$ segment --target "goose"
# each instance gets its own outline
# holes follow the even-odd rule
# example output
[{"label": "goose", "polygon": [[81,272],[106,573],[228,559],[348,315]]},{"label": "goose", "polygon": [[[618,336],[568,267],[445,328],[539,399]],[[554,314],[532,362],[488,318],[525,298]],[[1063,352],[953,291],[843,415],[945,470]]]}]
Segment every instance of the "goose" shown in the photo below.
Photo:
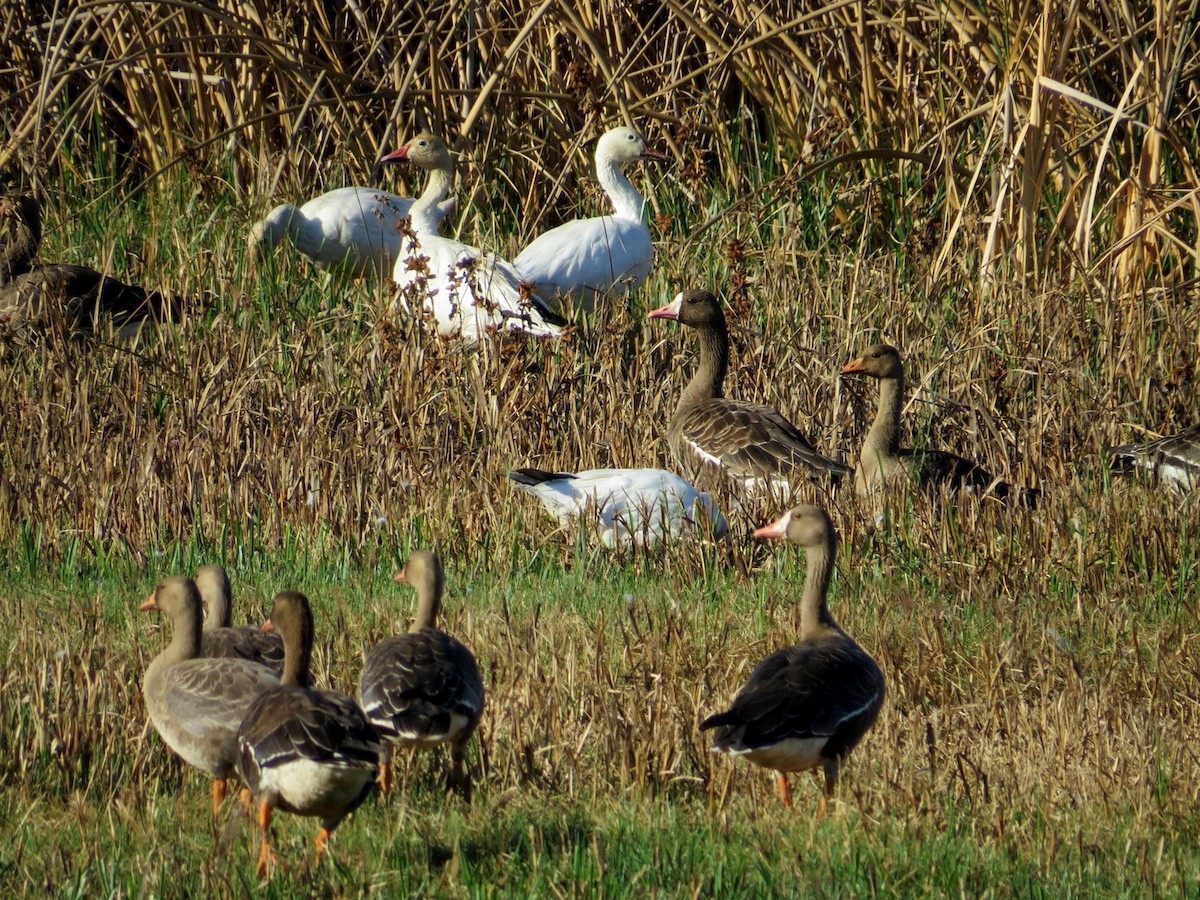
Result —
[{"label": "goose", "polygon": [[836,548],[836,536],[829,515],[820,507],[800,504],[772,523],[755,530],[754,537],[764,540],[785,540],[806,550],[807,568],[801,604],[800,640],[797,644],[775,651],[760,661],[727,710],[708,717],[700,725],[701,731],[713,730],[711,751],[741,757],[775,771],[782,802],[790,809],[793,801],[787,773],[822,768],[826,784],[817,815],[824,816],[828,799],[832,796],[842,764],[877,719],[885,696],[885,679],[878,665],[833,619],[826,603]]},{"label": "goose", "polygon": [[200,656],[214,658],[240,658],[266,666],[278,676],[282,676],[284,657],[283,643],[278,633],[263,632],[261,628],[250,626],[231,627],[231,589],[227,571],[221,565],[206,565],[197,569],[194,580],[205,607]]},{"label": "goose", "polygon": [[1142,443],[1133,443],[1107,448],[1112,470],[1123,475],[1132,475],[1140,471],[1178,495],[1189,494],[1200,482],[1200,425],[1194,425],[1178,433]]},{"label": "goose", "polygon": [[542,300],[529,289],[511,263],[493,254],[437,234],[431,198],[451,182],[454,164],[443,140],[424,132],[386,158],[387,162],[406,160],[429,172],[429,183],[438,189],[428,190],[411,208],[412,233],[404,236],[404,245],[393,271],[393,280],[401,289],[398,304],[407,308],[421,308],[433,317],[441,336],[462,338],[468,343],[477,343],[481,335],[489,330],[516,331],[540,337],[558,337],[564,320],[551,312]]},{"label": "goose", "polygon": [[699,531],[718,538],[728,536],[728,524],[711,495],[697,490],[692,483],[672,472],[658,468],[596,469],[572,473],[547,472],[533,468],[519,468],[507,474],[517,488],[538,498],[564,529],[575,523],[595,525],[601,545],[609,550],[633,546],[656,547],[662,543]]},{"label": "goose", "polygon": [[[402,249],[402,223],[410,214],[416,200],[369,187],[351,186],[326,192],[299,207],[289,204],[277,205],[251,229],[249,241],[253,253],[261,258],[287,236],[298,251],[323,267],[335,267],[354,277],[370,275],[381,278],[390,273]],[[432,227],[436,231],[454,208],[455,199],[446,199],[451,182],[430,178],[421,196],[429,205]],[[394,155],[386,155],[380,162],[395,162]]]},{"label": "goose", "polygon": [[901,407],[904,396],[904,371],[900,353],[893,347],[880,344],[870,347],[841,370],[841,376],[861,375],[877,379],[880,385],[879,403],[875,419],[863,443],[856,472],[856,487],[859,497],[866,497],[876,492],[884,482],[912,480],[923,486],[947,484],[954,489],[988,494],[1002,500],[1015,498],[1024,505],[1035,506],[1039,493],[1037,489],[1018,488],[996,478],[975,462],[945,451],[933,449],[902,449],[899,445]]},{"label": "goose", "polygon": [[147,715],[164,742],[187,763],[212,776],[212,811],[215,818],[226,793],[228,778],[234,773],[238,756],[237,729],[257,696],[279,684],[279,678],[267,668],[245,660],[199,658],[201,635],[201,600],[194,581],[182,576],[172,576],[161,581],[141,605],[140,610],[160,610],[172,621],[173,639],[149,664],[142,681]]},{"label": "goose", "polygon": [[633,128],[619,127],[608,131],[597,142],[594,160],[597,178],[612,204],[613,214],[569,221],[538,236],[512,262],[524,280],[534,285],[539,295],[551,302],[586,314],[592,311],[599,295],[635,293],[651,272],[654,254],[649,226],[644,222],[644,199],[624,174],[623,166],[638,160],[668,161],[665,155],[648,147],[643,136]]},{"label": "goose", "polygon": [[[436,627],[445,580],[440,558],[432,551],[416,551],[394,579],[396,583],[413,585],[418,597],[418,613],[408,632],[388,638],[367,652],[358,687],[358,699],[370,721],[389,744],[424,749],[448,742],[451,756],[450,784],[470,793],[470,778],[465,768],[466,745],[479,724],[484,706],[484,688],[478,665],[470,650],[459,640]],[[386,792],[390,787],[390,766],[386,760],[381,768],[381,788]]]},{"label": "goose", "polygon": [[376,779],[381,756],[380,738],[353,699],[343,693],[307,688],[313,640],[313,618],[307,597],[294,591],[275,595],[269,619],[262,628],[280,632],[286,649],[285,668],[281,683],[259,695],[246,714],[237,733],[238,771],[258,803],[257,822],[263,834],[257,869],[259,877],[265,876],[273,856],[270,845],[270,823],[274,809],[320,818],[321,822],[315,841],[315,856],[319,862],[330,835],[339,822],[362,803]]},{"label": "goose", "polygon": [[691,289],[677,295],[672,302],[649,313],[649,319],[673,319],[698,331],[700,336],[700,359],[698,368],[682,394],[669,426],[668,442],[677,462],[692,475],[708,467],[720,468],[751,494],[764,488],[772,492],[789,491],[788,476],[794,473],[823,474],[837,481],[852,471],[842,464],[817,452],[801,431],[772,407],[726,399],[722,388],[728,365],[729,345],[725,318],[718,299],[706,289]]},{"label": "goose", "polygon": [[41,237],[40,204],[32,194],[8,196],[0,200],[0,220],[13,222],[12,234],[0,255],[0,286],[7,284],[31,269],[40,244]]},{"label": "goose", "polygon": [[135,332],[146,321],[164,322],[178,319],[185,304],[182,299],[128,284],[85,266],[66,264],[31,265],[41,239],[41,205],[34,196],[26,195],[4,202],[2,215],[17,222],[17,236],[0,259],[0,332],[15,333],[41,328],[59,328],[67,335],[89,336],[94,335],[98,319],[111,318],[114,327],[124,334]]}]

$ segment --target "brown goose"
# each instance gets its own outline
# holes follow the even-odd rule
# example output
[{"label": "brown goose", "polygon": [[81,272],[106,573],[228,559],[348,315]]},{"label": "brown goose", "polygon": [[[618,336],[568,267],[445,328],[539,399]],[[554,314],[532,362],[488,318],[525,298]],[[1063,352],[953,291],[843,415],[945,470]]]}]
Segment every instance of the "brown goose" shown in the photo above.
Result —
[{"label": "brown goose", "polygon": [[181,298],[170,297],[119,281],[89,267],[66,264],[31,265],[41,239],[40,203],[34,197],[27,195],[5,205],[5,214],[18,222],[17,237],[0,264],[0,331],[15,332],[30,328],[56,327],[69,335],[92,335],[98,318],[111,317],[115,329],[132,330],[147,320],[158,322],[176,320],[185,306]]},{"label": "brown goose", "polygon": [[212,814],[217,814],[226,792],[227,780],[234,771],[238,753],[237,728],[256,697],[280,681],[270,670],[245,660],[200,658],[201,600],[194,582],[186,577],[176,576],[163,579],[141,605],[142,610],[161,610],[172,620],[173,640],[148,666],[142,682],[148,716],[165,743],[188,763],[212,776]]},{"label": "brown goose", "polygon": [[276,595],[266,629],[276,629],[283,637],[287,655],[282,683],[260,695],[249,709],[238,732],[238,772],[259,802],[258,823],[263,833],[257,873],[264,877],[273,856],[270,846],[270,823],[273,809],[320,818],[322,823],[315,840],[317,861],[334,827],[364,800],[376,778],[381,757],[380,738],[352,698],[339,692],[314,690],[301,685],[308,681],[313,639],[313,621],[308,599],[301,593],[289,592]]},{"label": "brown goose", "polygon": [[278,676],[282,676],[284,661],[284,647],[279,633],[262,632],[261,628],[250,626],[231,627],[231,588],[226,570],[221,565],[206,565],[197,569],[194,580],[205,606],[205,613],[200,655],[204,657],[244,659],[268,667]]},{"label": "brown goose", "polygon": [[900,354],[894,347],[880,344],[871,347],[841,370],[842,375],[863,375],[877,379],[880,384],[880,398],[876,417],[864,441],[856,471],[857,493],[864,497],[874,493],[884,482],[912,480],[923,486],[945,483],[955,489],[988,494],[1006,501],[1014,497],[1024,505],[1035,506],[1040,492],[1036,489],[1018,488],[996,478],[975,462],[945,451],[932,449],[903,449],[899,444],[901,409],[904,397],[904,371]]},{"label": "brown goose", "polygon": [[707,465],[721,468],[748,489],[782,489],[786,496],[790,474],[827,474],[836,480],[850,473],[850,468],[820,454],[800,431],[780,413],[767,406],[725,399],[722,387],[728,366],[729,344],[724,314],[716,297],[706,290],[692,289],[678,294],[671,303],[648,314],[651,319],[675,319],[700,333],[700,360],[698,369],[683,392],[669,426],[668,441],[677,462],[695,477]]},{"label": "brown goose", "polygon": [[815,505],[796,506],[777,521],[753,532],[759,539],[785,539],[807,551],[807,571],[801,605],[801,635],[798,644],[776,651],[759,662],[727,711],[710,716],[700,726],[700,730],[714,729],[711,750],[745,757],[756,764],[776,770],[782,802],[790,809],[792,802],[787,773],[823,768],[826,788],[817,815],[824,815],[828,798],[833,794],[840,766],[876,720],[885,695],[884,676],[873,659],[835,623],[826,605],[836,545],[834,528],[826,512]]},{"label": "brown goose", "polygon": [[1188,494],[1200,484],[1200,425],[1194,425],[1176,434],[1141,443],[1134,443],[1108,448],[1106,452],[1111,458],[1111,467],[1114,472],[1126,475],[1134,475],[1140,471],[1156,482],[1166,487],[1174,493],[1182,495]]},{"label": "brown goose", "polygon": [[[395,577],[395,582],[412,584],[420,600],[416,619],[407,633],[388,638],[367,652],[357,694],[365,712],[387,742],[422,749],[448,742],[451,755],[450,783],[470,793],[470,779],[464,764],[467,743],[478,726],[484,705],[484,687],[476,660],[464,643],[436,628],[444,582],[440,558],[431,551],[414,552],[405,566]],[[381,785],[386,792],[390,786],[389,765],[385,762],[381,772]]]},{"label": "brown goose", "polygon": [[0,253],[0,287],[9,283],[15,278],[31,269],[40,244],[41,236],[40,209],[37,200],[34,196],[26,194],[6,197],[0,200],[0,220],[12,223],[13,234],[5,243],[5,247]]}]

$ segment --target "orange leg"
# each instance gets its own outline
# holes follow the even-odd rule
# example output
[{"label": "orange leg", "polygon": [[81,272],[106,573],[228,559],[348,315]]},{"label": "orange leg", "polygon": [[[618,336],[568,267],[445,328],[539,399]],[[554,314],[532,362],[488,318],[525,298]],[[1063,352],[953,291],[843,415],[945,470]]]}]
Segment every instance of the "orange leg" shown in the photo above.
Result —
[{"label": "orange leg", "polygon": [[242,787],[238,793],[238,801],[244,813],[248,816],[252,814],[252,793],[248,787]]},{"label": "orange leg", "polygon": [[785,807],[789,809],[793,807],[792,795],[787,774],[783,772],[777,772],[777,781],[781,799]]},{"label": "orange leg", "polygon": [[227,780],[223,778],[215,778],[212,783],[212,813],[215,819],[218,815],[227,791]]},{"label": "orange leg", "polygon": [[825,761],[823,768],[825,779],[825,790],[820,802],[818,813],[818,818],[823,818],[826,812],[827,802],[833,795],[839,771],[839,763],[837,759],[830,759]]},{"label": "orange leg", "polygon": [[390,760],[386,759],[380,762],[377,780],[377,782],[382,792],[386,794],[391,790],[391,769]]},{"label": "orange leg", "polygon": [[270,802],[264,798],[259,808],[258,823],[262,833],[262,840],[256,873],[260,878],[267,877],[270,863],[274,861],[274,856],[270,847],[269,834],[272,810]]},{"label": "orange leg", "polygon": [[327,825],[322,825],[317,834],[315,841],[315,845],[316,851],[315,856],[315,860],[319,863],[327,842],[331,834],[331,830]]}]

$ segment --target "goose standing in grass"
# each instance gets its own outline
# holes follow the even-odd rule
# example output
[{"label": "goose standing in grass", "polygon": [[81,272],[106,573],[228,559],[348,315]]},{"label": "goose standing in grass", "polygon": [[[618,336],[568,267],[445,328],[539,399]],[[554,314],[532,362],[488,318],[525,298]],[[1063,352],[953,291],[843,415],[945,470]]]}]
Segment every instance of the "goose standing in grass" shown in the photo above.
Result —
[{"label": "goose standing in grass", "polygon": [[544,233],[531,242],[512,262],[522,278],[535,286],[538,293],[550,303],[584,313],[592,312],[598,296],[636,292],[652,270],[654,253],[650,230],[644,219],[644,199],[623,172],[625,165],[640,160],[668,161],[665,155],[648,147],[643,136],[632,128],[620,127],[608,131],[597,142],[595,161],[597,178],[612,204],[613,214],[569,221]]},{"label": "goose standing in grass", "polygon": [[[470,650],[460,641],[436,627],[445,582],[440,558],[431,551],[416,551],[395,578],[395,582],[413,585],[418,597],[418,613],[408,632],[385,639],[366,654],[358,690],[359,701],[373,725],[388,743],[421,749],[449,743],[451,758],[450,784],[462,788],[470,796],[470,779],[465,767],[466,745],[479,724],[484,706],[484,688],[478,665]],[[381,769],[381,786],[386,792],[390,787],[390,765],[386,760]]]},{"label": "goose standing in grass", "polygon": [[257,870],[260,877],[266,875],[271,860],[270,825],[274,808],[322,820],[315,841],[316,860],[320,859],[333,828],[365,799],[377,776],[381,755],[380,738],[352,698],[337,691],[318,691],[304,686],[308,683],[313,640],[313,619],[308,600],[302,593],[288,592],[275,595],[269,619],[262,628],[278,630],[286,647],[285,671],[280,684],[260,695],[247,712],[237,735],[239,749],[238,770],[258,804],[257,822],[263,834]]},{"label": "goose standing in grass", "polygon": [[263,632],[261,628],[250,626],[232,627],[232,593],[227,572],[221,565],[206,565],[197,569],[194,580],[205,608],[200,655],[204,657],[244,659],[265,666],[279,676],[283,673],[284,653],[283,642],[278,633]]},{"label": "goose standing in grass", "polygon": [[125,335],[135,332],[146,322],[172,321],[179,317],[185,304],[182,299],[128,284],[85,266],[66,264],[33,264],[41,239],[41,204],[31,195],[7,199],[0,207],[0,215],[14,222],[16,234],[0,257],[0,333],[17,333],[33,329],[56,329],[69,336],[94,334],[99,320],[111,319],[113,327]]},{"label": "goose standing in grass", "polygon": [[238,755],[238,727],[258,696],[280,683],[275,674],[261,665],[239,659],[200,658],[202,608],[199,593],[193,581],[180,575],[163,579],[141,605],[141,610],[160,610],[172,621],[173,641],[149,664],[142,682],[148,716],[165,743],[186,762],[212,776],[212,811],[216,817],[227,790],[227,779],[234,773]]},{"label": "goose standing in grass", "polygon": [[[354,277],[371,276],[384,279],[391,273],[401,253],[403,221],[409,216],[416,200],[372,188],[354,186],[329,191],[297,207],[290,204],[278,205],[251,229],[249,242],[255,256],[265,255],[287,236],[298,251],[324,267],[336,268]],[[454,198],[446,199],[451,187],[450,180],[430,177],[421,195],[428,208],[430,226],[436,232],[455,205]],[[397,161],[392,153],[380,161],[387,163]]]},{"label": "goose standing in grass", "polygon": [[1141,443],[1133,443],[1108,448],[1106,452],[1111,458],[1111,467],[1114,472],[1125,475],[1135,475],[1141,473],[1179,495],[1189,494],[1200,482],[1200,425],[1194,425],[1178,433]]},{"label": "goose standing in grass", "polygon": [[784,539],[806,550],[807,568],[801,604],[800,642],[774,652],[759,662],[727,711],[710,716],[700,724],[701,731],[712,730],[712,751],[739,756],[776,771],[780,794],[785,807],[793,806],[787,773],[822,768],[826,784],[817,815],[823,816],[845,759],[877,719],[885,694],[885,679],[875,660],[836,624],[827,607],[827,596],[836,549],[836,535],[828,514],[819,507],[801,504],[773,523],[755,530],[754,537],[766,540]]},{"label": "goose standing in grass", "polygon": [[461,242],[438,235],[433,197],[443,195],[453,176],[453,163],[448,149],[439,138],[424,132],[384,159],[388,161],[406,160],[429,172],[429,182],[435,189],[426,191],[411,208],[412,233],[404,237],[402,249],[393,270],[393,279],[400,288],[399,303],[409,309],[422,309],[432,316],[441,335],[459,337],[474,344],[489,330],[523,332],[534,336],[551,337],[560,335],[559,325],[564,324],[523,281],[512,263]]},{"label": "goose standing in grass", "polygon": [[904,371],[900,354],[894,347],[881,344],[870,347],[841,370],[841,375],[861,375],[877,379],[880,386],[879,403],[875,419],[863,443],[856,472],[856,485],[859,496],[866,497],[876,492],[886,482],[914,481],[921,486],[944,484],[973,493],[989,494],[1005,501],[1014,498],[1026,505],[1035,506],[1039,493],[1036,489],[1018,488],[996,478],[975,462],[945,451],[933,449],[906,449],[900,447],[900,419],[904,396]]},{"label": "goose standing in grass", "polygon": [[556,473],[523,467],[508,474],[517,488],[538,498],[564,529],[575,523],[595,526],[602,546],[612,549],[640,546],[652,548],[693,532],[724,538],[728,533],[728,524],[710,494],[698,491],[690,482],[672,472],[653,468],[588,470],[575,473]]},{"label": "goose standing in grass", "polygon": [[700,333],[700,358],[698,368],[683,392],[669,426],[668,441],[675,458],[684,469],[693,474],[708,466],[720,468],[750,492],[763,489],[788,495],[790,474],[825,475],[837,480],[851,473],[849,468],[815,450],[804,434],[776,410],[764,405],[745,403],[724,398],[724,385],[729,360],[729,342],[724,314],[716,297],[707,290],[693,289],[678,294],[672,302],[648,314],[650,319],[674,319]]}]

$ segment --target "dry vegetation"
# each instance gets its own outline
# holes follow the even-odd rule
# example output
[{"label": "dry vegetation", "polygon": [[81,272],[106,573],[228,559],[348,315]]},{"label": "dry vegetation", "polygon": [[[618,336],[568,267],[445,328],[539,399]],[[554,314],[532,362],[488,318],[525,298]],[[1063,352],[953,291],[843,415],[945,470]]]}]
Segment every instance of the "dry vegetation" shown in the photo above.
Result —
[{"label": "dry vegetation", "polygon": [[[0,852],[0,885],[21,892],[253,892],[250,831],[236,816],[214,835],[203,818],[205,787],[145,734],[138,679],[164,638],[132,609],[158,574],[218,559],[233,568],[239,597],[258,611],[283,586],[311,592],[323,633],[316,667],[327,685],[352,686],[363,647],[395,628],[407,597],[385,581],[409,548],[436,542],[450,560],[451,626],[482,659],[490,710],[471,759],[481,785],[472,808],[443,803],[430,763],[413,765],[411,797],[369,804],[334,838],[335,857],[309,891],[579,892],[592,879],[607,892],[748,893],[960,892],[967,893],[1197,891],[1200,788],[1196,506],[1104,477],[1103,445],[1191,424],[1197,415],[1196,10],[1164,3],[1078,12],[903,3],[881,14],[839,4],[808,13],[677,3],[518,6],[388,3],[361,18],[353,5],[84,4],[48,28],[28,4],[7,6],[0,24],[0,160],[13,182],[35,181],[52,197],[44,257],[90,263],[201,299],[182,322],[137,341],[12,340],[0,345],[0,593],[11,614],[0,630],[0,788],[16,838]],[[508,468],[667,464],[664,428],[694,358],[692,336],[643,314],[682,285],[713,284],[730,300],[735,343],[730,395],[772,402],[805,425],[825,451],[849,456],[865,431],[875,392],[834,374],[862,346],[881,337],[905,349],[914,387],[907,432],[1046,492],[1038,511],[915,498],[878,534],[847,492],[826,499],[844,536],[833,612],[883,666],[891,694],[878,724],[849,764],[832,821],[816,827],[805,814],[818,789],[802,779],[795,816],[777,808],[765,775],[707,754],[695,723],[732,693],[758,656],[792,639],[801,561],[747,542],[747,528],[774,510],[752,505],[734,518],[734,544],[612,560],[552,531],[538,509],[504,484]],[[673,149],[674,170],[637,175],[658,214],[659,266],[642,296],[557,343],[496,342],[468,352],[392,315],[375,287],[327,281],[287,249],[257,273],[243,260],[245,229],[272,197],[365,178],[379,150],[425,121],[463,136],[459,230],[508,251],[587,195],[581,149],[563,176],[563,152],[627,113]],[[292,857],[308,827],[284,823]]]}]

